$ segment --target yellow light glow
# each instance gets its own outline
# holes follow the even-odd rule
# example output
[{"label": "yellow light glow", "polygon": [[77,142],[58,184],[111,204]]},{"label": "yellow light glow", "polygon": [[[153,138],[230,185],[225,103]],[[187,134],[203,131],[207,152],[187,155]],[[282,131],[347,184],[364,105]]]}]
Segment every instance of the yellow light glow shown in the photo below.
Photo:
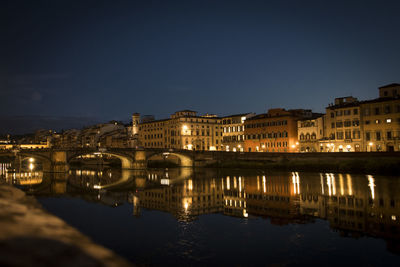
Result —
[{"label": "yellow light glow", "polygon": [[343,197],[344,194],[344,188],[343,175],[341,174],[339,174],[339,180],[340,188],[340,192]]},{"label": "yellow light glow", "polygon": [[324,194],[324,186],[323,175],[324,174],[320,173],[320,178],[321,188],[321,192],[323,196]]},{"label": "yellow light glow", "polygon": [[35,161],[34,158],[29,158],[29,162],[32,163]]},{"label": "yellow light glow", "polygon": [[372,175],[367,175],[368,181],[369,182],[368,186],[370,187],[371,193],[371,198],[374,199],[375,197],[375,192],[374,190],[375,184],[374,182],[375,180]]},{"label": "yellow light glow", "polygon": [[266,178],[267,177],[263,176],[263,192],[266,193]]},{"label": "yellow light glow", "polygon": [[350,174],[347,174],[346,176],[347,180],[348,194],[351,195],[353,194],[352,189],[352,178]]},{"label": "yellow light glow", "polygon": [[369,142],[369,146],[373,146],[373,142]]},{"label": "yellow light glow", "polygon": [[248,214],[245,208],[243,211],[243,215],[246,219],[248,216]]},{"label": "yellow light glow", "polygon": [[297,146],[293,145],[292,144],[292,148],[295,148]]},{"label": "yellow light glow", "polygon": [[193,180],[191,179],[189,180],[188,181],[188,188],[189,190],[193,190]]},{"label": "yellow light glow", "polygon": [[326,173],[326,178],[328,189],[328,193],[330,197],[332,194],[332,185],[331,178],[330,174]]},{"label": "yellow light glow", "polygon": [[29,167],[29,168],[31,172],[34,168],[34,165],[31,163],[30,162]]}]

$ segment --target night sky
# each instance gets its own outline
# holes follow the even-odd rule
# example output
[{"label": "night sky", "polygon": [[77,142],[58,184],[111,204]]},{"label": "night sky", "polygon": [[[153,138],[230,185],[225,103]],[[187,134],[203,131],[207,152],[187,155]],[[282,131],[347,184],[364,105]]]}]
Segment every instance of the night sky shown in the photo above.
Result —
[{"label": "night sky", "polygon": [[128,121],[132,113],[151,114],[164,119],[176,110],[187,109],[223,115],[246,112],[262,113],[271,108],[310,108],[317,112],[324,112],[325,107],[337,97],[352,95],[361,99],[377,98],[379,86],[400,81],[400,1],[222,1],[51,1],[1,1],[0,102],[0,116],[3,121],[3,131],[10,130],[12,119],[29,117],[31,123],[38,119],[74,121],[80,122],[118,120]]}]

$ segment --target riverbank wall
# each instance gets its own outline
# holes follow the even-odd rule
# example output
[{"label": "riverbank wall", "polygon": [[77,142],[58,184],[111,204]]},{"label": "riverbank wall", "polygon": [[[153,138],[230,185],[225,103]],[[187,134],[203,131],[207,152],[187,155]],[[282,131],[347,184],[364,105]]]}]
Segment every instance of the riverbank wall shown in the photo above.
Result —
[{"label": "riverbank wall", "polygon": [[372,152],[368,153],[362,152],[343,153],[345,152],[329,153],[241,153],[234,152],[230,153],[225,153],[223,157],[217,157],[196,161],[194,166],[201,167],[226,168],[249,168],[282,170],[299,171],[313,171],[336,172],[380,174],[400,175],[400,153],[396,152]]},{"label": "riverbank wall", "polygon": [[0,183],[0,266],[109,266],[113,267],[122,266],[132,266],[132,265],[111,251],[93,242],[87,237],[74,228],[69,225],[59,218],[46,212],[36,200],[33,196],[28,196],[22,191],[8,184]]}]

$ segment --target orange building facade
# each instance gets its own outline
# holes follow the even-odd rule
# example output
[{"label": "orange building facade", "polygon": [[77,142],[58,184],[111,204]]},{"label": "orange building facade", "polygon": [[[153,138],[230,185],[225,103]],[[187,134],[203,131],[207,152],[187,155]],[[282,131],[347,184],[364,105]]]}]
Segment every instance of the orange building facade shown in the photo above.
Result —
[{"label": "orange building facade", "polygon": [[271,109],[266,113],[255,116],[245,121],[245,140],[244,144],[246,152],[298,152],[298,145],[297,122],[299,119],[311,116],[311,111],[307,110],[295,110],[275,109]]}]

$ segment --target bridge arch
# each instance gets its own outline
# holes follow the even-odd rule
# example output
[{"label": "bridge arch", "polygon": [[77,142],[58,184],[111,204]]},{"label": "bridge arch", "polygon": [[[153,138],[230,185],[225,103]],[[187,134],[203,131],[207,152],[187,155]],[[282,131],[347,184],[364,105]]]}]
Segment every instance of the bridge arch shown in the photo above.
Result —
[{"label": "bridge arch", "polygon": [[39,154],[41,153],[37,153],[21,152],[23,153],[18,153],[18,155],[20,158],[21,162],[28,160],[31,158],[32,158],[36,161],[35,162],[39,161],[42,165],[43,172],[44,171],[49,171],[51,170],[52,162],[51,158],[44,155]]},{"label": "bridge arch", "polygon": [[71,155],[67,158],[68,163],[72,160],[77,158],[78,157],[88,155],[100,155],[98,154],[112,156],[117,158],[120,159],[122,169],[132,169],[133,163],[134,161],[131,156],[126,155],[118,153],[112,152],[100,152],[94,151],[96,152],[84,152]]},{"label": "bridge arch", "polygon": [[146,160],[148,161],[152,159],[153,158],[163,156],[163,157],[176,156],[179,160],[180,163],[178,164],[182,167],[192,167],[194,162],[192,158],[189,156],[181,153],[175,152],[157,152],[147,155]]}]

